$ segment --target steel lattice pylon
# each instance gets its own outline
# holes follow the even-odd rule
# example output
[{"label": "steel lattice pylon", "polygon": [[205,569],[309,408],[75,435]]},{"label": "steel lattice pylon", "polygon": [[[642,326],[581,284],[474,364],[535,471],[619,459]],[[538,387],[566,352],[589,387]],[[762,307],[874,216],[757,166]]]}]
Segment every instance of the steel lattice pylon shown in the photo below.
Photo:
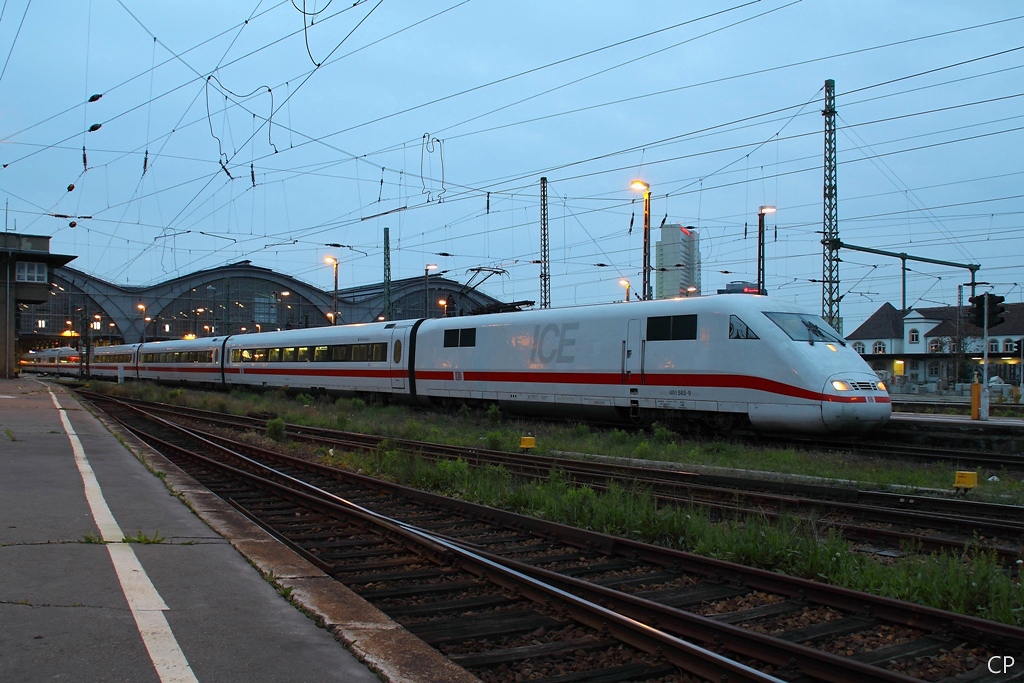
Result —
[{"label": "steel lattice pylon", "polygon": [[842,323],[839,310],[840,299],[839,288],[840,281],[839,270],[839,241],[837,199],[837,174],[835,84],[834,80],[829,79],[825,81],[824,131],[824,152],[823,223],[823,237],[822,318],[842,334]]},{"label": "steel lattice pylon", "polygon": [[540,228],[541,232],[540,245],[541,272],[540,277],[541,308],[550,308],[551,304],[550,285],[549,253],[548,218],[547,183],[547,177],[542,177],[540,181]]},{"label": "steel lattice pylon", "polygon": [[391,272],[390,255],[389,228],[384,227],[384,277],[383,306],[385,319],[389,321],[393,319],[393,311],[391,291]]}]

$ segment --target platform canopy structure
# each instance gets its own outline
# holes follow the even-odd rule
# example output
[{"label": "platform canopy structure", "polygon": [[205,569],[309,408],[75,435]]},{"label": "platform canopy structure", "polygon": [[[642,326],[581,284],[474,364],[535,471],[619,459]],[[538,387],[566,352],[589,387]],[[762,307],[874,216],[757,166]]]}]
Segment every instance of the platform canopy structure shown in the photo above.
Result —
[{"label": "platform canopy structure", "polygon": [[[49,292],[41,300],[21,305],[15,316],[19,351],[60,346],[83,347],[112,344],[325,326],[330,325],[336,299],[340,324],[372,322],[385,319],[385,288],[382,282],[335,291],[324,290],[282,273],[243,261],[174,278],[145,288],[117,285],[62,264],[48,273]],[[455,280],[432,274],[426,281],[423,276],[391,281],[392,319],[468,315],[504,307],[504,303]]]}]

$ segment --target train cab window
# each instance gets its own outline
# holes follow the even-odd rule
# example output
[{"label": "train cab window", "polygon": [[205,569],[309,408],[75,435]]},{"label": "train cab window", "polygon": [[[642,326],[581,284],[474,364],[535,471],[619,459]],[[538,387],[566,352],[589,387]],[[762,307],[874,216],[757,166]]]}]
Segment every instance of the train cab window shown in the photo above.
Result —
[{"label": "train cab window", "polygon": [[443,343],[445,347],[475,347],[476,335],[476,328],[466,328],[464,329],[453,329],[445,330]]},{"label": "train cab window", "polygon": [[729,339],[760,339],[737,315],[731,315],[729,322]]},{"label": "train cab window", "polygon": [[289,347],[287,348],[283,348],[281,352],[281,358],[282,362],[295,362],[296,358],[296,347]]},{"label": "train cab window", "polygon": [[330,354],[328,346],[318,346],[314,348],[313,358],[314,362],[325,362],[330,360]]},{"label": "train cab window", "polygon": [[267,358],[268,362],[281,362],[281,348],[269,348],[268,351],[268,356]]},{"label": "train cab window", "polygon": [[677,316],[668,316],[652,317],[647,319],[647,341],[664,341],[695,340],[697,336],[697,315],[679,315]]},{"label": "train cab window", "polygon": [[831,342],[846,346],[846,341],[818,316],[798,313],[780,312],[767,312],[763,314],[771,320],[793,340],[808,342],[812,344],[817,341]]},{"label": "train cab window", "polygon": [[309,362],[311,359],[310,347],[298,347],[297,352],[297,362]]}]

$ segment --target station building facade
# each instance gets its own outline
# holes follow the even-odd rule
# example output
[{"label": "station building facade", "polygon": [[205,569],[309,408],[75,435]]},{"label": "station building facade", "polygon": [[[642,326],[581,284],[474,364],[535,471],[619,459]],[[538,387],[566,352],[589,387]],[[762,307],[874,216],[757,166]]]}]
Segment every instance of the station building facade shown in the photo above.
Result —
[{"label": "station building facade", "polygon": [[[966,307],[949,306],[899,310],[887,302],[853,332],[846,337],[876,372],[889,383],[890,390],[895,393],[960,393],[981,374],[985,345],[985,331],[969,322]],[[1024,358],[1017,342],[1024,340],[1024,303],[1005,304],[1006,311],[1003,323],[988,330],[988,376],[1007,389],[996,393],[1011,395],[1010,387],[1021,387]]]}]

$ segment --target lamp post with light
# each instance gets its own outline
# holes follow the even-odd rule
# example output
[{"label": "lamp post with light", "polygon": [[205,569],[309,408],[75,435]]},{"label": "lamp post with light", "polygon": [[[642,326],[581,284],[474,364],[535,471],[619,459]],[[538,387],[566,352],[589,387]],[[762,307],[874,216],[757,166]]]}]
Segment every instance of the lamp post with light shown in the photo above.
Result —
[{"label": "lamp post with light", "polygon": [[137,307],[143,319],[142,334],[142,343],[146,343],[146,329],[147,323],[145,315],[146,307],[143,303],[138,303]]},{"label": "lamp post with light", "polygon": [[425,267],[425,281],[424,304],[424,317],[429,317],[429,272],[438,268],[437,264],[427,264]]},{"label": "lamp post with light", "polygon": [[619,284],[625,287],[625,302],[629,302],[630,298],[630,292],[631,284],[628,279],[623,278],[619,280]]},{"label": "lamp post with light", "polygon": [[630,185],[632,189],[643,192],[644,208],[643,231],[643,257],[642,290],[641,296],[642,300],[651,300],[650,273],[650,185],[646,182],[638,179],[633,181]]},{"label": "lamp post with light", "polygon": [[337,258],[329,255],[325,257],[324,262],[333,266],[333,280],[334,284],[333,297],[333,309],[331,317],[332,325],[336,325],[338,316],[338,305],[337,301],[338,291],[338,269],[339,263]]},{"label": "lamp post with light", "polygon": [[444,311],[444,317],[447,317],[447,313],[448,303],[447,299],[443,298],[442,298],[438,300],[438,305],[442,306]]},{"label": "lamp post with light", "polygon": [[766,295],[765,278],[765,233],[765,215],[776,212],[775,206],[760,206],[758,213],[758,242],[757,265],[757,282],[758,294]]}]

